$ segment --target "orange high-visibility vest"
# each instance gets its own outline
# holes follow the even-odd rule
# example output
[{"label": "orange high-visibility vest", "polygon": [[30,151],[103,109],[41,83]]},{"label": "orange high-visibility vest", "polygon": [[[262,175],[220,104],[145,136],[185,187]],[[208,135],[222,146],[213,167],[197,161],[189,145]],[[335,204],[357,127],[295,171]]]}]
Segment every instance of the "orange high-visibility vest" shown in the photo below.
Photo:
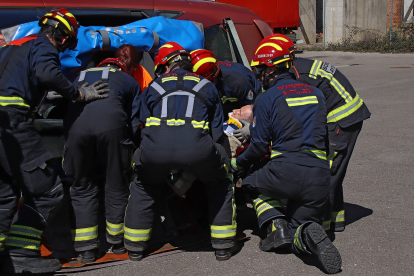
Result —
[{"label": "orange high-visibility vest", "polygon": [[134,73],[133,78],[139,83],[142,92],[146,89],[152,80],[153,80],[151,76],[143,66],[139,65],[138,65]]}]

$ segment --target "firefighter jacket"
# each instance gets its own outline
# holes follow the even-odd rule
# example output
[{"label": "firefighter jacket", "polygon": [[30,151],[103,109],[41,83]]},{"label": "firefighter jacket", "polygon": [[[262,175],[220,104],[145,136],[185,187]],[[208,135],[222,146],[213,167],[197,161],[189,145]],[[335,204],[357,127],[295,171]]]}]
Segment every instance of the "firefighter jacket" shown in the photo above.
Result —
[{"label": "firefighter jacket", "polygon": [[293,62],[294,67],[291,68],[290,71],[297,81],[309,84],[318,88],[323,92],[326,102],[328,112],[327,117],[327,123],[332,123],[337,122],[341,127],[345,128],[369,118],[371,114],[363,101],[355,91],[348,79],[336,68],[327,62],[302,58],[296,58]]},{"label": "firefighter jacket", "polygon": [[271,148],[271,157],[279,161],[292,163],[307,166],[314,166],[329,169],[326,154],[327,135],[326,124],[326,108],[325,99],[321,91],[315,87],[293,80],[289,73],[278,75],[270,84],[270,88],[260,95],[254,106],[253,112],[254,116],[254,120],[251,126],[251,143],[245,152],[236,159],[239,166],[246,167],[259,160],[269,153],[269,145]]},{"label": "firefighter jacket", "polygon": [[96,122],[95,127],[108,130],[120,127],[120,123],[124,123],[130,127],[132,118],[137,116],[139,109],[139,97],[141,93],[140,87],[134,78],[122,71],[118,66],[112,64],[108,67],[104,67],[92,68],[81,72],[79,77],[74,82],[76,88],[86,82],[90,84],[100,80],[107,83],[110,90],[108,98],[98,100],[87,103],[71,102],[65,117],[65,130],[68,130],[75,120],[81,115],[83,120],[87,120],[90,122]]},{"label": "firefighter jacket", "polygon": [[[170,126],[190,123],[195,129],[208,130],[215,143],[220,143],[224,140],[223,123],[223,113],[219,95],[215,86],[206,79],[196,74],[188,72],[182,69],[177,69],[172,72],[165,74],[160,77],[155,79],[143,93],[141,99],[141,105],[139,119],[136,125],[134,122],[134,128],[159,126],[163,122]],[[180,78],[183,78],[180,84]]]},{"label": "firefighter jacket", "polygon": [[45,34],[39,33],[39,34],[12,41],[5,46],[0,51],[0,106],[8,108],[18,108],[24,110],[30,110],[36,112],[46,95],[48,90],[53,90],[70,99],[74,100],[79,97],[79,93],[72,83],[68,81],[62,73],[60,69],[59,53]]},{"label": "firefighter jacket", "polygon": [[247,68],[241,64],[228,61],[223,61],[225,62],[220,62],[220,73],[218,76],[219,80],[216,87],[220,94],[223,105],[227,102],[233,103],[238,102],[239,107],[244,106],[249,104],[253,104],[257,96],[262,90],[262,86],[260,81],[256,79],[254,74]]}]

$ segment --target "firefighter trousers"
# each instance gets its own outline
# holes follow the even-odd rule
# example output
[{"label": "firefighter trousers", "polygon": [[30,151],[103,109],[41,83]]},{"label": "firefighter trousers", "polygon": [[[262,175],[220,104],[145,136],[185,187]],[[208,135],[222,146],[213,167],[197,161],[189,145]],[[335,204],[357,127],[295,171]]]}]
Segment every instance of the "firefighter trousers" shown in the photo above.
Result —
[{"label": "firefighter trousers", "polygon": [[75,250],[79,252],[99,248],[98,229],[99,202],[98,191],[100,184],[98,180],[98,166],[104,176],[105,202],[106,230],[106,240],[112,244],[119,244],[123,242],[125,209],[128,201],[129,191],[129,182],[125,173],[131,167],[132,145],[126,137],[127,130],[123,127],[101,131],[91,131],[87,124],[75,123],[70,129],[64,151],[63,168],[67,175],[73,176],[74,181],[70,189],[74,218],[72,224],[72,234]]},{"label": "firefighter trousers", "polygon": [[233,248],[236,229],[234,194],[231,175],[227,171],[228,158],[223,147],[214,143],[210,136],[196,129],[190,123],[182,126],[170,126],[164,125],[153,127],[151,131],[143,136],[151,135],[151,139],[144,138],[141,144],[140,155],[134,155],[134,164],[140,164],[137,170],[139,176],[133,180],[130,186],[131,194],[129,200],[125,218],[125,247],[130,251],[143,251],[147,248],[153,226],[154,216],[154,203],[163,194],[160,190],[173,170],[183,170],[193,175],[203,183],[207,194],[212,246],[217,249]]},{"label": "firefighter trousers", "polygon": [[[51,160],[52,156],[46,149],[42,143],[41,138],[26,112],[10,109],[0,109],[0,250],[9,255],[39,257],[40,250],[41,235],[46,226],[47,222],[58,210],[64,194],[63,187]],[[19,199],[21,199],[20,209],[17,211]]]},{"label": "firefighter trousers", "polygon": [[[253,200],[253,204],[257,215],[259,226],[262,227],[268,222],[279,217],[286,219],[288,223],[289,233],[295,245],[300,248],[301,242],[299,238],[304,225],[314,222],[322,224],[325,212],[325,207],[329,198],[329,188],[330,174],[329,169],[303,166],[291,163],[280,162],[273,159],[264,166],[251,174],[243,180],[242,186],[250,195]],[[285,210],[279,199],[287,199],[287,205]]]},{"label": "firefighter trousers", "polygon": [[330,161],[331,168],[330,199],[326,209],[327,209],[323,224],[324,229],[327,231],[332,228],[332,230],[345,227],[345,212],[344,207],[343,184],[349,162],[359,134],[362,128],[363,121],[342,129],[338,124],[328,124],[330,149],[328,158]]}]

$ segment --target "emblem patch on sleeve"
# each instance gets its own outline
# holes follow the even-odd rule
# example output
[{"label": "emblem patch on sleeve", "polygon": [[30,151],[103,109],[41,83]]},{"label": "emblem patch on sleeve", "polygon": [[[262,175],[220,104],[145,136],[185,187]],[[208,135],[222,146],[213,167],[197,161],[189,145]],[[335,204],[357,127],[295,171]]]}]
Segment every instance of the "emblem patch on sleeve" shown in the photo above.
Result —
[{"label": "emblem patch on sleeve", "polygon": [[330,64],[326,62],[323,62],[320,68],[321,69],[333,75],[334,75],[337,69],[335,68],[337,67],[335,67]]},{"label": "emblem patch on sleeve", "polygon": [[253,100],[254,95],[252,90],[251,89],[248,93],[246,98],[249,100]]}]

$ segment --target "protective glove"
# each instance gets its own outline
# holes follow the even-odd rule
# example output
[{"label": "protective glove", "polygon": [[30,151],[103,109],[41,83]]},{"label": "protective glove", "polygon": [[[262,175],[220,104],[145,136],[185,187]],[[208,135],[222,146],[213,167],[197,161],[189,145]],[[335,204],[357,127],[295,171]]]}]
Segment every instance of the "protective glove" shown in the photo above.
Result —
[{"label": "protective glove", "polygon": [[240,123],[243,125],[243,128],[241,129],[234,130],[233,134],[241,143],[245,143],[246,142],[251,138],[250,133],[250,128],[249,130],[250,124],[250,123],[242,119],[239,119]]},{"label": "protective glove", "polygon": [[230,163],[232,172],[235,173],[233,172],[237,172],[243,169],[241,166],[237,165],[236,158],[232,158]]},{"label": "protective glove", "polygon": [[82,94],[80,99],[77,101],[82,102],[89,102],[94,100],[106,98],[110,95],[107,94],[110,92],[110,89],[102,89],[108,86],[108,84],[106,83],[102,83],[102,81],[97,81],[90,86],[89,87],[87,82],[85,82],[79,89],[79,90]]},{"label": "protective glove", "polygon": [[52,101],[63,98],[64,97],[55,91],[49,91],[46,96],[47,99],[51,101]]}]

